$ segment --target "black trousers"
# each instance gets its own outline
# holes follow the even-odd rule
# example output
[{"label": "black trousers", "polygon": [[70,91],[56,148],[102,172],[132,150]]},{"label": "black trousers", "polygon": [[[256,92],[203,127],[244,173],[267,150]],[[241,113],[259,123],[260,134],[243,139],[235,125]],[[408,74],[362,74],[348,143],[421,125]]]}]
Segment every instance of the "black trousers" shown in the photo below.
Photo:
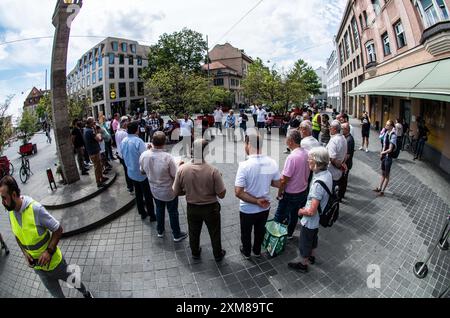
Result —
[{"label": "black trousers", "polygon": [[[133,180],[133,184],[135,189],[135,195],[138,211],[141,216],[150,216],[150,218],[156,220],[156,216],[154,206],[153,198],[149,184],[148,179],[141,182]],[[145,203],[143,202],[145,197]]]},{"label": "black trousers", "polygon": [[343,175],[339,181],[339,199],[343,199],[345,196],[346,190],[347,192],[348,179],[350,171],[351,170],[347,170]]},{"label": "black trousers", "polygon": [[220,204],[217,202],[212,204],[204,205],[187,204],[187,217],[189,232],[189,239],[191,251],[194,256],[199,256],[200,252],[200,237],[203,224],[204,222],[206,225],[210,236],[214,257],[217,258],[222,255],[221,232],[221,218],[220,214],[221,208]]},{"label": "black trousers", "polygon": [[129,191],[133,191],[134,189],[133,181],[129,178],[127,171],[127,168],[123,159],[119,157],[119,160],[123,167],[125,175],[126,182],[127,184],[127,188]]},{"label": "black trousers", "polygon": [[[252,248],[255,255],[259,255],[261,252],[261,246],[263,242],[265,233],[265,225],[267,221],[269,213],[269,210],[260,213],[252,214],[240,213],[241,233],[241,240],[243,248],[244,255],[250,255]],[[253,249],[252,246],[251,238],[253,228],[254,230],[254,238]]]}]

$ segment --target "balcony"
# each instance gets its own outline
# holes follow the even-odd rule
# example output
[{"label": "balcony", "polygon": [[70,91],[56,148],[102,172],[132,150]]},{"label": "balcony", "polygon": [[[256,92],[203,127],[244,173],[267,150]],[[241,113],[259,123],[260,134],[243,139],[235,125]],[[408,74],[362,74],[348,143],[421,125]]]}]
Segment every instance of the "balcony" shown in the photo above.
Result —
[{"label": "balcony", "polygon": [[376,61],[370,61],[365,67],[366,71],[368,72],[371,77],[375,76],[377,72],[377,67],[376,69],[377,63]]},{"label": "balcony", "polygon": [[434,56],[449,52],[450,50],[450,21],[446,20],[448,21],[443,21],[439,22],[424,30],[421,41],[427,51]]}]

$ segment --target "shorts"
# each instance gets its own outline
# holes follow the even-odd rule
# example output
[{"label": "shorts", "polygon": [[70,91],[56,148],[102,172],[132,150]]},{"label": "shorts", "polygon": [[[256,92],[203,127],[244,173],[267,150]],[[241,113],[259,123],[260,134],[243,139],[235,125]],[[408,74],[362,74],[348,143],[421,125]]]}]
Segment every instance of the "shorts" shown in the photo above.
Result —
[{"label": "shorts", "polygon": [[370,131],[362,131],[362,138],[369,138],[370,136]]},{"label": "shorts", "polygon": [[304,226],[301,227],[300,235],[300,239],[299,246],[300,254],[303,258],[307,258],[311,256],[312,250],[317,248],[318,246],[318,233],[319,229],[310,229]]},{"label": "shorts", "polygon": [[386,157],[382,159],[381,164],[382,175],[385,177],[389,177],[392,164],[393,161],[391,157]]},{"label": "shorts", "polygon": [[258,122],[257,125],[258,129],[264,129],[265,127],[265,122]]}]

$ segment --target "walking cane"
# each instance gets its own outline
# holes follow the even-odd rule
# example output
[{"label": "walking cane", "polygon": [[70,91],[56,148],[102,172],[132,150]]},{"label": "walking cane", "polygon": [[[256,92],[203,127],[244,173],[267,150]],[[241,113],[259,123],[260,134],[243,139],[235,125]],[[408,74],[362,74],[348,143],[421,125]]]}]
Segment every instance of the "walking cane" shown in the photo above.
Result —
[{"label": "walking cane", "polygon": [[[449,245],[448,243],[448,239],[450,235],[450,210],[446,221],[446,222],[442,230],[440,237],[435,246],[429,255],[425,262],[417,262],[414,267],[414,273],[417,278],[422,279],[426,277],[428,273],[428,268],[427,264],[436,250],[436,247],[438,247],[442,250],[448,250]],[[448,290],[447,288],[446,293]]]}]

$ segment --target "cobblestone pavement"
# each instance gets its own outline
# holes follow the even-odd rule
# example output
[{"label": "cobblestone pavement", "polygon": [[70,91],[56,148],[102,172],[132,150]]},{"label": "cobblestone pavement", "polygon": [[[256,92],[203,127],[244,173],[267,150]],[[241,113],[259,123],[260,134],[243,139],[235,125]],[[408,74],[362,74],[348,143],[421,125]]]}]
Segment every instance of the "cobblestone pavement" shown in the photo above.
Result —
[{"label": "cobblestone pavement", "polygon": [[[369,153],[357,151],[349,181],[348,198],[341,208],[341,217],[331,229],[320,228],[317,264],[310,267],[309,273],[301,274],[287,268],[287,263],[298,256],[297,239],[289,242],[284,253],[276,258],[244,260],[239,253],[240,237],[238,202],[234,196],[234,179],[237,168],[236,163],[217,164],[225,179],[228,193],[222,204],[222,241],[227,253],[223,263],[216,263],[213,258],[208,235],[205,228],[200,241],[203,249],[202,260],[194,261],[190,256],[188,240],[175,244],[168,232],[163,239],[157,237],[156,225],[141,221],[135,208],[109,224],[88,233],[61,241],[60,246],[68,262],[81,266],[82,279],[97,297],[318,297],[435,297],[450,284],[450,254],[439,250],[430,261],[428,276],[422,280],[415,278],[412,269],[416,261],[423,261],[440,231],[450,204],[450,180],[423,162],[414,163],[410,154],[403,152],[392,168],[392,180],[385,198],[376,198],[372,191],[379,181],[379,143],[373,131],[371,138],[372,142]],[[34,272],[28,268],[11,234],[7,213],[0,215],[0,230],[12,251],[9,257],[0,256],[0,297],[50,297]],[[379,288],[368,288],[367,282],[373,265],[380,267],[381,279]],[[180,221],[182,229],[186,230],[186,201],[180,199]],[[283,150],[284,141],[273,135],[269,137],[279,144],[279,151]],[[71,297],[80,297],[77,292],[64,287],[65,293]],[[243,158],[242,143],[237,142],[238,160]],[[360,129],[355,122],[356,139],[360,145]],[[226,154],[232,154],[233,144],[226,143]],[[281,155],[280,168],[287,155]],[[272,205],[271,216],[277,207]]]}]

